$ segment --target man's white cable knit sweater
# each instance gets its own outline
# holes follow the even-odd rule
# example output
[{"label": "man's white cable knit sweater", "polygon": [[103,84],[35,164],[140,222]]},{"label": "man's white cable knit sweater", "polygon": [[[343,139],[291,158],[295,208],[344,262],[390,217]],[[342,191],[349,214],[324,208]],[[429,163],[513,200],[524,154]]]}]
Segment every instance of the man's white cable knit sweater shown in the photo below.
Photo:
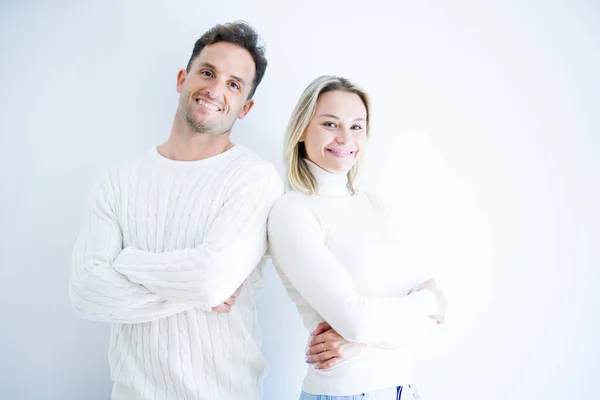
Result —
[{"label": "man's white cable knit sweater", "polygon": [[[83,318],[112,323],[109,356],[114,399],[224,399],[261,399],[262,381],[268,367],[260,351],[260,335],[256,318],[254,296],[261,274],[260,265],[266,249],[266,221],[270,208],[283,191],[281,181],[274,167],[243,147],[235,146],[226,152],[200,161],[185,162],[166,159],[154,149],[145,157],[108,174],[98,182],[91,195],[73,254],[70,282],[70,298],[73,306]],[[228,313],[211,312],[211,308],[226,300],[244,282],[236,303]]]}]

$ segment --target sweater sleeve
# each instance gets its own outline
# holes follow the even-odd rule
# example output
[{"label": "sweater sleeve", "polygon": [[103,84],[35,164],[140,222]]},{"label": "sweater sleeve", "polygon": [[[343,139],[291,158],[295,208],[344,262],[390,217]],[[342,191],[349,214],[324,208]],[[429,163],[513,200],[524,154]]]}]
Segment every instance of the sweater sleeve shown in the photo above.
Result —
[{"label": "sweater sleeve", "polygon": [[275,201],[283,193],[283,187],[277,171],[272,165],[268,164],[248,170],[231,189],[230,194],[212,223],[199,246],[170,252],[153,253],[133,248],[127,248],[119,254],[114,264],[115,269],[134,282],[142,284],[153,292],[171,301],[191,300],[202,303],[207,307],[216,306],[229,298],[259,264],[265,253],[267,245],[266,227],[268,214]]},{"label": "sweater sleeve", "polygon": [[[381,210],[385,220],[389,227],[394,241],[400,244],[400,236],[397,216],[395,210],[384,196],[371,192],[366,192],[375,206]],[[433,279],[432,274],[421,265],[414,265],[409,269],[411,272],[411,277],[414,283],[413,287],[413,291],[421,284],[428,280]]]},{"label": "sweater sleeve", "polygon": [[437,303],[433,294],[427,290],[396,297],[380,297],[363,295],[358,292],[350,275],[337,258],[330,252],[325,243],[324,235],[317,218],[308,208],[280,201],[274,207],[268,219],[270,250],[274,262],[300,296],[313,308],[346,340],[389,348],[401,346],[412,342],[424,328],[432,323],[429,317],[436,312]]},{"label": "sweater sleeve", "polygon": [[142,285],[133,282],[113,268],[113,262],[122,249],[122,236],[115,210],[115,198],[108,177],[99,180],[89,195],[77,241],[73,251],[69,287],[69,298],[74,309],[82,318],[97,321],[124,323],[143,323],[172,315],[199,305],[189,301],[185,302],[168,300],[154,293]]}]

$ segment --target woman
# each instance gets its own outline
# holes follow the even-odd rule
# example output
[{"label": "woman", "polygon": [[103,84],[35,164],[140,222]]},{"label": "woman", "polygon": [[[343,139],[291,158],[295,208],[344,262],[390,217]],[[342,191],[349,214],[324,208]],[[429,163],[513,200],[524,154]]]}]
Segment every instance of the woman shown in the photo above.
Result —
[{"label": "woman", "polygon": [[301,400],[336,399],[402,399],[418,397],[412,385],[414,379],[409,344],[433,326],[444,321],[445,299],[432,280],[419,282],[414,271],[396,263],[393,229],[389,225],[385,207],[377,197],[358,190],[356,183],[369,133],[370,112],[368,95],[345,78],[322,76],[313,81],[304,92],[293,113],[288,128],[285,153],[289,191],[274,205],[269,218],[269,238],[271,255],[289,295],[296,304],[305,326],[312,333],[307,349],[309,367],[302,388]]}]

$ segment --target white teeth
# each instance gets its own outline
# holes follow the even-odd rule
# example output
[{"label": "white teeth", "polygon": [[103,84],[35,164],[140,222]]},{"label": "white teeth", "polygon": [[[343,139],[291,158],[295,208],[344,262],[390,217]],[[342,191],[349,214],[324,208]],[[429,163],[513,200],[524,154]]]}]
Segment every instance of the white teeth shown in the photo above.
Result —
[{"label": "white teeth", "polygon": [[218,111],[220,110],[219,107],[216,106],[212,104],[206,102],[201,99],[196,99],[197,103],[209,109],[214,111]]},{"label": "white teeth", "polygon": [[330,149],[330,151],[336,154],[344,155],[348,155],[353,154],[353,151],[339,151]]}]

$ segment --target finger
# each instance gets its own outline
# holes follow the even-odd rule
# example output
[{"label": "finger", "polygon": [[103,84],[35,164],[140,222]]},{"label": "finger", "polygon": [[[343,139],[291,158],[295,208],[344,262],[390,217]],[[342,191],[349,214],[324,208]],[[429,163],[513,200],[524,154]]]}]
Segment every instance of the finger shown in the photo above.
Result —
[{"label": "finger", "polygon": [[428,289],[435,288],[435,281],[432,279],[430,279],[423,282],[417,287],[417,291],[424,289]]},{"label": "finger", "polygon": [[322,370],[330,369],[336,365],[337,365],[343,361],[343,357],[333,357],[328,360],[318,363],[315,369]]},{"label": "finger", "polygon": [[309,347],[306,354],[308,355],[319,354],[328,351],[334,350],[338,346],[334,343],[328,342],[322,342]]},{"label": "finger", "polygon": [[320,345],[317,345],[309,347],[306,353],[307,357],[308,355],[317,354],[323,351],[321,346]]},{"label": "finger", "polygon": [[241,291],[242,287],[241,285],[239,288],[238,286],[238,288],[232,296],[232,297],[237,298],[239,295]]},{"label": "finger", "polygon": [[231,296],[233,297],[228,298],[224,303],[230,306],[230,307],[234,305],[236,301],[235,297]]},{"label": "finger", "polygon": [[313,336],[316,336],[327,331],[327,330],[331,329],[331,327],[326,321],[322,321],[312,333]]},{"label": "finger", "polygon": [[337,334],[334,330],[330,329],[325,332],[317,335],[313,337],[314,338],[310,341],[310,345],[313,346],[318,344],[321,343],[331,342],[336,340],[338,335]]},{"label": "finger", "polygon": [[332,352],[328,351],[318,354],[311,355],[306,357],[306,362],[312,364],[326,361],[332,358],[337,357],[335,356],[337,355]]},{"label": "finger", "polygon": [[225,303],[221,303],[221,304],[217,306],[212,308],[213,311],[218,312],[226,312],[230,311],[231,307]]}]

